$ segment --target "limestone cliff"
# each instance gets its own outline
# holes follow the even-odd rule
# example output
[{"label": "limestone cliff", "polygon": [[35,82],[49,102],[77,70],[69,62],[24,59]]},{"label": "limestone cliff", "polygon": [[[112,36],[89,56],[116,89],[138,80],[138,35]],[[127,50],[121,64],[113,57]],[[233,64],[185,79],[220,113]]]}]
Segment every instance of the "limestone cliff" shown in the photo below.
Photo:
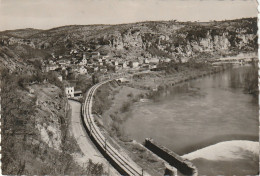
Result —
[{"label": "limestone cliff", "polygon": [[0,45],[5,46],[20,45],[24,45],[51,53],[61,54],[68,53],[70,49],[75,48],[85,52],[88,47],[95,51],[104,45],[111,55],[122,55],[126,58],[132,56],[136,57],[145,56],[155,56],[172,58],[209,56],[222,55],[232,55],[241,52],[257,52],[257,18],[247,18],[243,19],[204,23],[192,22],[161,21],[155,22],[145,22],[128,24],[114,25],[100,25],[78,26],[68,26],[34,32],[32,35],[27,34],[26,37],[22,36],[14,35],[9,31],[0,32]]}]

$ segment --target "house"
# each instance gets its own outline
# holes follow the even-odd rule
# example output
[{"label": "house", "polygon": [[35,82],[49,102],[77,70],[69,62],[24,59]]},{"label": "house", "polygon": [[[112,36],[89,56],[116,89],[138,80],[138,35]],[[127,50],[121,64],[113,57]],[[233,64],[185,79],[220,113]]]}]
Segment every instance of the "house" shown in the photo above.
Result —
[{"label": "house", "polygon": [[102,60],[107,60],[109,56],[107,54],[106,56],[102,56]]},{"label": "house", "polygon": [[172,60],[170,58],[166,58],[164,61],[164,62],[168,63]]},{"label": "house", "polygon": [[144,64],[149,64],[149,61],[146,57],[144,60]]},{"label": "house", "polygon": [[150,66],[150,69],[153,69],[157,68],[157,65],[154,65]]},{"label": "house", "polygon": [[79,65],[86,65],[87,63],[87,59],[83,57],[83,58],[79,63]]},{"label": "house", "polygon": [[86,68],[82,66],[81,68],[80,66],[79,73],[82,74],[86,74],[87,73],[87,69]]},{"label": "house", "polygon": [[112,65],[117,66],[118,66],[118,61],[112,61]]},{"label": "house", "polygon": [[181,59],[181,63],[185,63],[189,61],[189,58],[186,58],[182,57]]},{"label": "house", "polygon": [[66,70],[67,67],[65,66],[61,66],[62,71],[63,70]]},{"label": "house", "polygon": [[129,83],[129,80],[126,78],[119,78],[115,80],[118,82],[121,83]]},{"label": "house", "polygon": [[45,68],[46,73],[47,72],[56,70],[56,69],[60,67],[57,65],[47,65]]},{"label": "house", "polygon": [[74,87],[72,87],[68,86],[70,87],[65,87],[65,92],[68,98],[74,97]]},{"label": "house", "polygon": [[74,91],[74,97],[79,98],[83,97],[82,96],[82,91],[78,90],[80,91]]},{"label": "house", "polygon": [[94,67],[94,72],[98,71],[99,68],[98,67]]},{"label": "house", "polygon": [[86,59],[86,54],[84,52],[83,57],[83,59]]},{"label": "house", "polygon": [[32,94],[34,93],[34,89],[33,89],[29,87],[29,93]]},{"label": "house", "polygon": [[127,63],[126,62],[123,62],[119,63],[119,67],[120,66],[123,68],[127,68]]},{"label": "house", "polygon": [[55,54],[53,53],[51,53],[53,59],[54,57],[55,59]]},{"label": "house", "polygon": [[100,53],[98,52],[92,52],[92,57],[99,57],[100,55]]},{"label": "house", "polygon": [[68,61],[64,60],[60,60],[59,59],[58,64],[62,66],[64,65],[68,65],[70,63]]},{"label": "house", "polygon": [[62,80],[62,76],[60,75],[58,75],[58,78],[61,82]]},{"label": "house", "polygon": [[107,68],[102,67],[104,68],[99,67],[101,68],[99,68],[100,72],[107,72]]},{"label": "house", "polygon": [[139,62],[130,62],[130,67],[133,68],[137,68],[139,66]]},{"label": "house", "polygon": [[149,63],[154,64],[158,64],[160,60],[157,58],[151,58],[149,62]]}]

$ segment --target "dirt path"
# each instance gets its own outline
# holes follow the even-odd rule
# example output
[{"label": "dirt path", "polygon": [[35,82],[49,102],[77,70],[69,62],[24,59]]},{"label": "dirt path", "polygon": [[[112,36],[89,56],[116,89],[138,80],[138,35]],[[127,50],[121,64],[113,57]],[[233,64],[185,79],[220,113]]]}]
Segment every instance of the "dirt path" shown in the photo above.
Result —
[{"label": "dirt path", "polygon": [[81,118],[80,116],[81,104],[75,101],[69,100],[69,103],[71,107],[72,111],[72,116],[70,129],[78,144],[83,154],[83,156],[78,154],[74,156],[75,160],[84,167],[90,158],[94,163],[102,163],[105,168],[105,171],[110,175],[120,175],[107,161],[98,150],[92,142],[89,137],[84,128],[82,124]]}]

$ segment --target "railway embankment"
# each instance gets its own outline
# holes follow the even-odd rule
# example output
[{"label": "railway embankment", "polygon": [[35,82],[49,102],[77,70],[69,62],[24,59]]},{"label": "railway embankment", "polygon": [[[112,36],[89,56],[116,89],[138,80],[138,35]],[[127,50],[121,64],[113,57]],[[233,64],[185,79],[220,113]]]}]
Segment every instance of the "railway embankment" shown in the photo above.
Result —
[{"label": "railway embankment", "polygon": [[87,93],[85,101],[82,107],[82,118],[84,126],[88,133],[91,139],[99,150],[110,163],[117,169],[120,174],[125,175],[150,175],[146,172],[134,162],[132,160],[116,149],[110,144],[101,132],[99,128],[96,124],[93,117],[92,112],[92,104],[93,96],[97,88],[109,81],[105,81],[96,85],[89,89],[88,93]]}]

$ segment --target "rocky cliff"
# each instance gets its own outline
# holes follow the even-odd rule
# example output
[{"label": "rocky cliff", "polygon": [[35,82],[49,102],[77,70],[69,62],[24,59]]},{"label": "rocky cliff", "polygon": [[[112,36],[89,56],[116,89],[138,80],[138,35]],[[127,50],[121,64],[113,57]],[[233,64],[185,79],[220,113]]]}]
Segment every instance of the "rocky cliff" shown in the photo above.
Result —
[{"label": "rocky cliff", "polygon": [[67,26],[46,30],[30,31],[23,35],[19,32],[15,31],[5,31],[0,33],[1,46],[25,45],[31,48],[39,49],[51,53],[63,54],[68,53],[70,49],[75,48],[79,49],[83,51],[89,48],[102,51],[104,47],[107,53],[114,55],[119,55],[123,57],[157,56],[170,58],[195,57],[207,57],[219,55],[229,55],[236,54],[240,52],[256,52],[257,48],[257,18],[246,18],[244,19],[232,20],[226,21],[201,23],[197,22],[182,22],[170,21],[146,22],[117,25],[99,25],[77,26]]}]

